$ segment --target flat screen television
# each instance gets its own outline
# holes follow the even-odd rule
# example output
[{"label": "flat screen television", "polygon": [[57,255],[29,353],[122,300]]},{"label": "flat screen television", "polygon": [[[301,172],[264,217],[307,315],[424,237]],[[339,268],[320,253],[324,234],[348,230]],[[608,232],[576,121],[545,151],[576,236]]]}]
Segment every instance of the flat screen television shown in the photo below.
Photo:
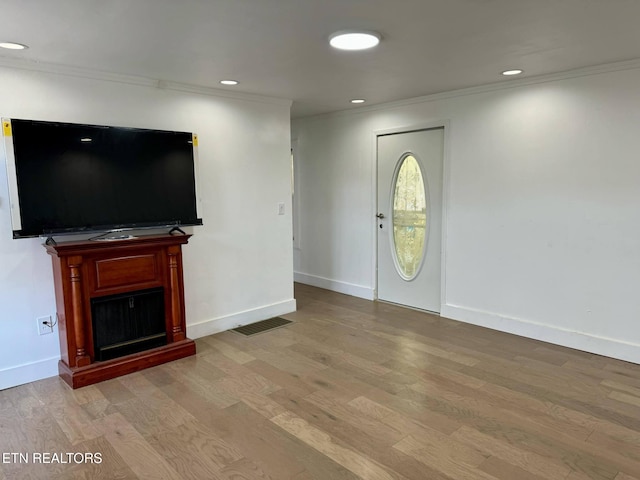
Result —
[{"label": "flat screen television", "polygon": [[194,137],[192,133],[2,118],[5,145],[14,238],[19,238],[103,231],[120,231],[130,229],[199,225],[203,222],[197,215],[194,151]]}]

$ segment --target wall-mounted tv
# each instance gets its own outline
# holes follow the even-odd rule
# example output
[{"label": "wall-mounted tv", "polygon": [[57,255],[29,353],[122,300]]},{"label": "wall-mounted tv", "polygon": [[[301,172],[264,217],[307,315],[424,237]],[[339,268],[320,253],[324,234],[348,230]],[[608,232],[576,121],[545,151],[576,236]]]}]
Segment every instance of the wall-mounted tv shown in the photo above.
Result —
[{"label": "wall-mounted tv", "polygon": [[159,227],[202,225],[197,213],[194,150],[195,137],[192,133],[14,119],[2,119],[14,238]]}]

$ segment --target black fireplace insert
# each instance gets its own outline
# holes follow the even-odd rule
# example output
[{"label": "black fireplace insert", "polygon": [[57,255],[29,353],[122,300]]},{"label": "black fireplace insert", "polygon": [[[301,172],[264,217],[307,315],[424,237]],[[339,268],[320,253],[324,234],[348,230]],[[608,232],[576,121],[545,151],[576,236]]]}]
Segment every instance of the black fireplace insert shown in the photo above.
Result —
[{"label": "black fireplace insert", "polygon": [[161,346],[167,345],[164,304],[164,291],[161,287],[96,298],[91,299],[94,351],[95,361],[104,361]]}]

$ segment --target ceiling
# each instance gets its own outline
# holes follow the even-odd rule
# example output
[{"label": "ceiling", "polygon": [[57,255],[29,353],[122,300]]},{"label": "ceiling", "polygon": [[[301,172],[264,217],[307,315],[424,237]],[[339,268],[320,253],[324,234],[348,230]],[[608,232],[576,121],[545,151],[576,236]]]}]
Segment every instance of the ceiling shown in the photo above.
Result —
[{"label": "ceiling", "polygon": [[[28,51],[0,51],[0,57],[42,62],[93,70],[283,98],[293,100],[292,117],[297,117],[360,107],[349,104],[352,98],[365,98],[368,105],[504,81],[499,72],[509,68],[524,68],[524,76],[534,76],[601,64],[640,58],[640,0],[63,0],[2,0],[0,7],[0,40],[28,44]],[[378,31],[384,39],[377,48],[359,53],[333,50],[326,41],[331,32],[355,28]],[[229,78],[242,82],[236,87],[223,87],[217,82]]]}]

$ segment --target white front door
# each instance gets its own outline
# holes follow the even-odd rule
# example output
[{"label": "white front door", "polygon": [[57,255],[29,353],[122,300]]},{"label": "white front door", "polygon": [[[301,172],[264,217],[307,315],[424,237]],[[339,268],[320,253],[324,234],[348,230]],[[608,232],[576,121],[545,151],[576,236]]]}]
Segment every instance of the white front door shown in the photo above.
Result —
[{"label": "white front door", "polygon": [[378,242],[377,262],[378,266],[378,299],[434,312],[440,312],[441,302],[441,258],[443,158],[444,128],[433,129],[377,136],[378,186],[378,216],[377,220]]}]

